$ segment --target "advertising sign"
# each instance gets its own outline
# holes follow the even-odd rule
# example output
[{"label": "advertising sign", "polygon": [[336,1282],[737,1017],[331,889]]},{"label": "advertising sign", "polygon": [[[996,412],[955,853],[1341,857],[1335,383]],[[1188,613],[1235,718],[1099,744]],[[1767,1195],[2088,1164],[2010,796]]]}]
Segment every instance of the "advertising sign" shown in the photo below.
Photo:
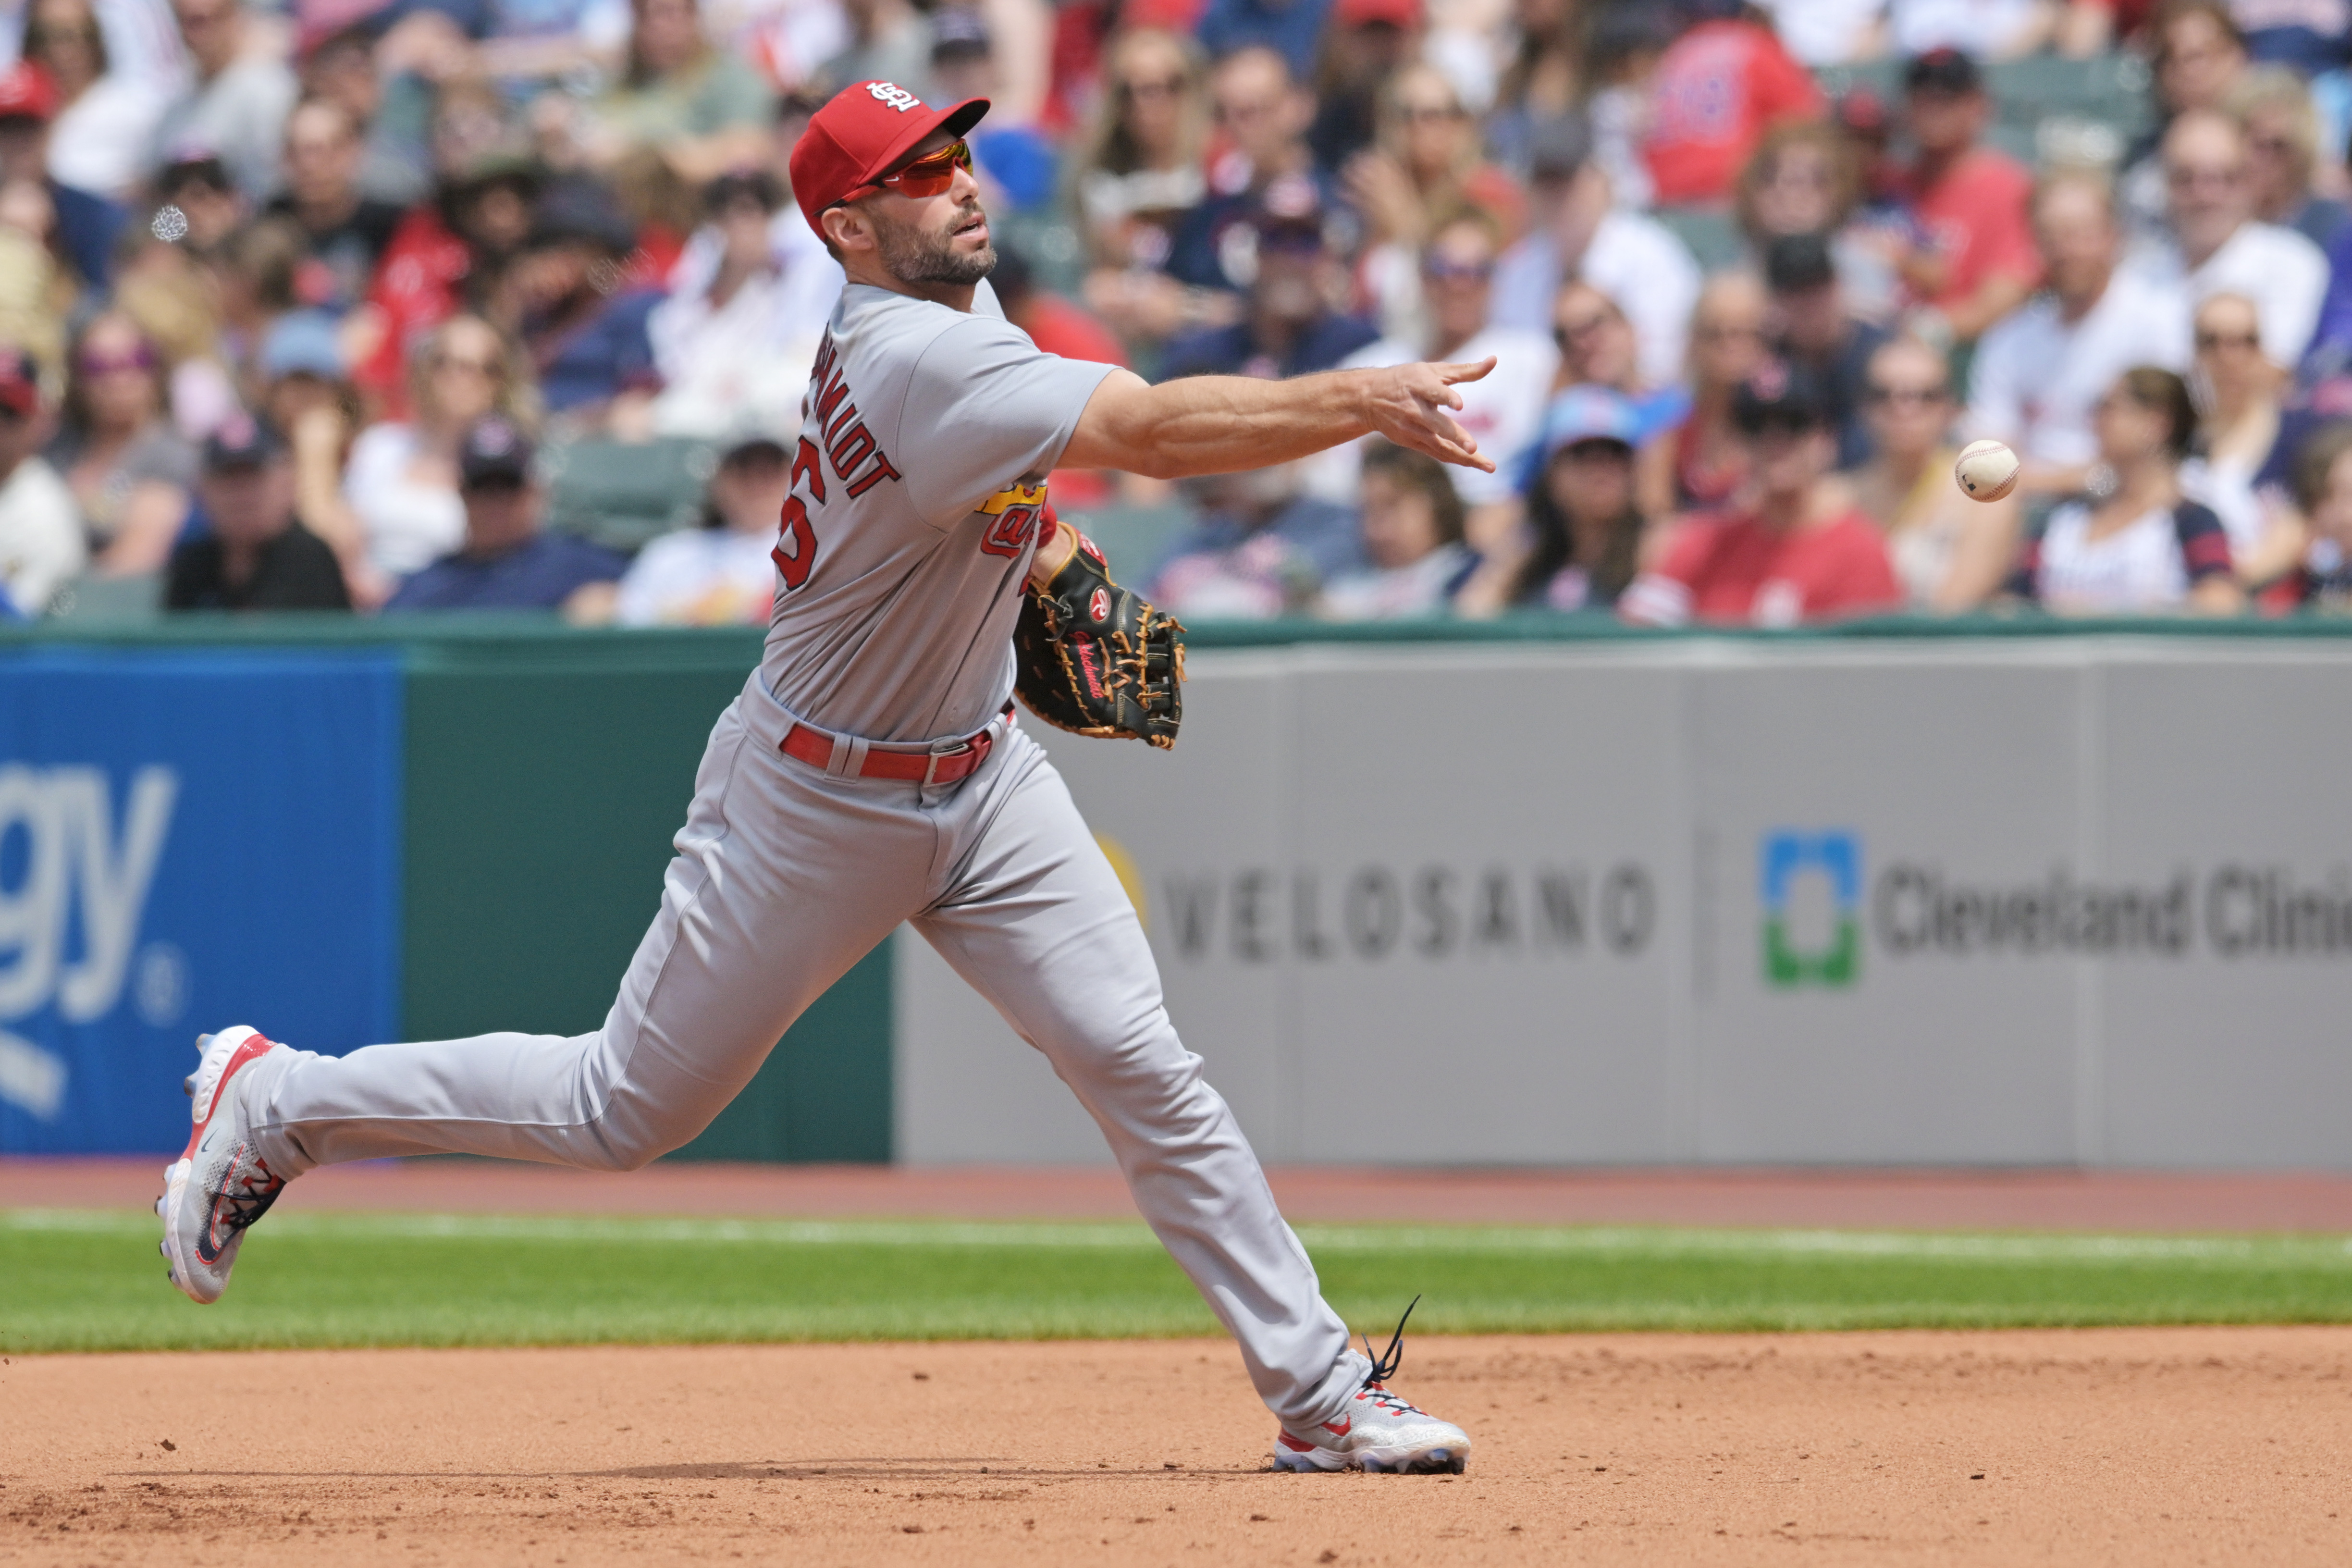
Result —
[{"label": "advertising sign", "polygon": [[147,653],[35,647],[0,657],[0,1152],[142,1152],[179,1148],[187,1132],[181,1079],[194,1067],[196,1034],[248,1021],[299,1047],[336,1053],[397,1035],[401,676],[395,654]]}]

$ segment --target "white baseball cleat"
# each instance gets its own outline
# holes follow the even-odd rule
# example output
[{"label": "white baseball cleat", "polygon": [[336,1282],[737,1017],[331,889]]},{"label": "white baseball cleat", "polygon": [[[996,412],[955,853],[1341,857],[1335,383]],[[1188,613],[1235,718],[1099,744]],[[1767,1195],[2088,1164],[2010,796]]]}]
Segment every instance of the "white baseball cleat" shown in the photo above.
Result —
[{"label": "white baseball cleat", "polygon": [[166,1190],[154,1207],[164,1222],[164,1237],[159,1247],[170,1265],[170,1281],[200,1305],[216,1301],[225,1289],[246,1229],[263,1215],[287,1183],[266,1167],[249,1140],[232,1081],[246,1067],[280,1047],[242,1025],[199,1039],[200,1065],[184,1085],[193,1098],[191,1139],[181,1159],[165,1169]]},{"label": "white baseball cleat", "polygon": [[1375,1358],[1365,1382],[1334,1418],[1303,1433],[1279,1428],[1273,1459],[1275,1469],[1297,1472],[1360,1469],[1370,1472],[1462,1474],[1472,1445],[1462,1428],[1433,1416],[1390,1393],[1383,1384],[1401,1367],[1402,1319],[1385,1355]]}]

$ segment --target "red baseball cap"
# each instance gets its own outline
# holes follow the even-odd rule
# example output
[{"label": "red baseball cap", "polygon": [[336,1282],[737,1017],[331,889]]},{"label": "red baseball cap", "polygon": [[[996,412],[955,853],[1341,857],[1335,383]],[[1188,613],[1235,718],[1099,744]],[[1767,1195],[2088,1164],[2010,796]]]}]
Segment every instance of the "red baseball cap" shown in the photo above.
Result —
[{"label": "red baseball cap", "polygon": [[28,118],[46,122],[54,120],[58,109],[58,90],[45,69],[22,58],[0,75],[0,119]]},{"label": "red baseball cap", "polygon": [[911,92],[890,82],[873,79],[847,86],[817,110],[793,146],[788,163],[793,195],[809,226],[823,238],[819,215],[882,174],[936,130],[943,128],[960,137],[984,116],[991,105],[987,99],[971,99],[943,110],[928,107]]}]

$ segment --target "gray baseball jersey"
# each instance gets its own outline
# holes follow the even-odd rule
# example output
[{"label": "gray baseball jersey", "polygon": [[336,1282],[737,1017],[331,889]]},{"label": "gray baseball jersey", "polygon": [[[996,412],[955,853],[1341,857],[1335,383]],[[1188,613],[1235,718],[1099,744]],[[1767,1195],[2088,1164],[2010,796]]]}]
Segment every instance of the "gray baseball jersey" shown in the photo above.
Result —
[{"label": "gray baseball jersey", "polygon": [[971,313],[855,282],[845,287],[816,359],[775,553],[779,591],[761,668],[770,690],[791,711],[826,730],[880,742],[923,742],[976,731],[1000,710],[1013,687],[1012,633],[1045,500],[1044,481],[1110,365],[1047,356],[1003,316],[992,289],[981,284]]},{"label": "gray baseball jersey", "polygon": [[[1153,955],[1134,909],[1042,749],[999,714],[1013,678],[1010,639],[1050,469],[1108,367],[1045,356],[999,315],[986,289],[973,315],[855,284],[845,290],[816,367],[777,547],[779,602],[761,667],[714,728],[656,913],[601,1029],[568,1037],[512,1033],[367,1047],[340,1058],[273,1051],[235,1079],[258,1152],[287,1178],[325,1163],[453,1151],[597,1168],[634,1168],[695,1136],[748,1081],[800,1012],[903,921],[922,934],[1044,1054],[1099,1123],[1143,1214],[1235,1338],[1258,1393],[1291,1430],[1312,1431],[1357,1394],[1370,1366],[1321,1295],[1312,1262],[1282,1219],[1246,1138],[1167,1017]],[[832,773],[782,752],[794,716],[854,738],[918,742],[992,727],[985,763],[953,785]]]}]

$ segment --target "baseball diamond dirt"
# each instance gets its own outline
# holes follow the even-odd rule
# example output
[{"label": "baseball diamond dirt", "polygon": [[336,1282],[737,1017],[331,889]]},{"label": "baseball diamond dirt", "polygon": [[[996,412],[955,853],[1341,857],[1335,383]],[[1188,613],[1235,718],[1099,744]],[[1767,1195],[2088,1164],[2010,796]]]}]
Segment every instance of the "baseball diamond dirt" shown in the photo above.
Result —
[{"label": "baseball diamond dirt", "polygon": [[2352,1329],[2275,1328],[1823,1335],[1424,1338],[1412,1347],[1404,1385],[1477,1426],[1477,1460],[1466,1477],[1289,1476],[1258,1468],[1271,1427],[1223,1342],[16,1357],[0,1373],[0,1562],[11,1564],[594,1564],[613,1563],[2308,1563],[2352,1562]]}]

